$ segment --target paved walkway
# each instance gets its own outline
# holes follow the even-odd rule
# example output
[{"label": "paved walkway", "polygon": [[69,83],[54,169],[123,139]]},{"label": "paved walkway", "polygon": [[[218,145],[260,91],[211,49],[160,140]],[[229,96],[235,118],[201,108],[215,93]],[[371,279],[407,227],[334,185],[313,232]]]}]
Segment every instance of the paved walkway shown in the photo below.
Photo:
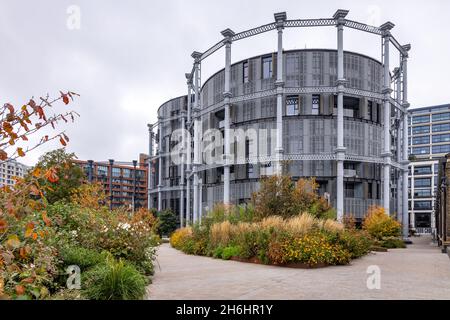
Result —
[{"label": "paved walkway", "polygon": [[[153,284],[149,286],[149,299],[295,299],[450,299],[450,259],[435,246],[428,237],[413,238],[414,244],[405,249],[397,249],[384,253],[372,253],[345,266],[335,266],[319,269],[294,269],[219,260],[206,257],[190,256],[171,248],[169,244],[163,244],[159,249],[156,268]],[[369,290],[366,285],[368,277],[367,268],[372,265],[378,265],[381,271],[381,290]]]}]

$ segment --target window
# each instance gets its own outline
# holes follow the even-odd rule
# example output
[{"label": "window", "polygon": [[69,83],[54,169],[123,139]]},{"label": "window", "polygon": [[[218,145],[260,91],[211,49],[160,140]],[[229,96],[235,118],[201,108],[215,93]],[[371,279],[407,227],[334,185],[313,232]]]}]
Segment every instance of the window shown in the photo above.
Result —
[{"label": "window", "polygon": [[430,131],[430,127],[428,126],[416,126],[418,127],[413,127],[412,130],[413,134],[420,134],[429,133]]},{"label": "window", "polygon": [[249,69],[248,62],[244,62],[243,65],[243,83],[248,83],[249,81]]},{"label": "window", "polygon": [[442,134],[438,135],[433,135],[432,138],[433,143],[450,142],[450,134]]},{"label": "window", "polygon": [[115,177],[119,177],[121,174],[121,169],[116,167],[113,167],[112,170],[112,176]]},{"label": "window", "polygon": [[431,226],[431,215],[428,213],[415,213],[415,227],[418,228],[430,228]]},{"label": "window", "polygon": [[431,178],[423,178],[419,179],[415,179],[414,182],[414,187],[431,187]]},{"label": "window", "polygon": [[428,135],[426,136],[413,137],[413,141],[412,144],[414,145],[429,144],[430,142],[430,138]]},{"label": "window", "polygon": [[345,186],[345,197],[350,198],[354,198],[355,196],[355,185],[352,183],[346,183]]},{"label": "window", "polygon": [[415,190],[414,193],[414,198],[429,198],[433,195],[431,195],[431,191],[430,189],[426,189],[424,190]]},{"label": "window", "polygon": [[437,132],[450,131],[450,123],[446,123],[444,124],[439,124],[433,125],[433,129],[432,130],[433,132]]},{"label": "window", "polygon": [[98,166],[97,169],[97,175],[103,175],[107,176],[108,174],[108,168],[105,166]]},{"label": "window", "polygon": [[267,79],[272,78],[272,58],[270,55],[269,57],[265,57],[262,59],[263,71],[263,79]]},{"label": "window", "polygon": [[430,122],[430,118],[429,115],[425,115],[423,116],[416,116],[412,118],[412,124],[414,124],[425,123]]},{"label": "window", "polygon": [[441,113],[439,114],[433,114],[432,117],[432,121],[435,122],[450,120],[450,113]]},{"label": "window", "polygon": [[430,147],[414,147],[416,148],[412,148],[412,154],[415,155],[429,154],[430,152]]},{"label": "window", "polygon": [[431,201],[415,201],[414,204],[414,209],[417,210],[430,210],[432,209],[432,205]]},{"label": "window", "polygon": [[298,96],[287,96],[286,101],[286,114],[287,116],[291,116],[298,115],[299,113],[299,100]]},{"label": "window", "polygon": [[312,115],[319,115],[320,101],[320,95],[313,95],[312,98]]},{"label": "window", "polygon": [[415,175],[432,174],[431,166],[421,166],[419,167],[415,167],[414,169],[414,173]]},{"label": "window", "polygon": [[433,154],[445,153],[449,153],[450,151],[450,145],[446,144],[448,145],[441,145],[433,146],[432,151]]},{"label": "window", "polygon": [[367,112],[368,120],[372,121],[372,101],[368,101]]}]

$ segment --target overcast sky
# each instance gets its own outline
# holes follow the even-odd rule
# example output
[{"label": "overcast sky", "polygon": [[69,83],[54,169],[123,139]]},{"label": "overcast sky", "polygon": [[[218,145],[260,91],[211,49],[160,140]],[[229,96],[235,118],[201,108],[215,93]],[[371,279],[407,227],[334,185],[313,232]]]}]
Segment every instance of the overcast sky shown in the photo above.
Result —
[{"label": "overcast sky", "polygon": [[[257,1],[169,0],[162,1],[134,0],[123,1],[89,0],[84,1],[46,0],[35,1],[11,0],[0,0],[0,43],[2,48],[0,62],[0,103],[10,102],[19,106],[32,96],[57,95],[60,89],[75,91],[82,96],[69,107],[82,114],[76,123],[66,127],[70,140],[68,150],[75,152],[80,159],[131,161],[141,152],[148,153],[148,136],[147,123],[155,122],[158,107],[167,100],[185,94],[187,90],[184,74],[192,69],[192,59],[189,55],[194,51],[204,51],[221,39],[220,31],[229,28],[238,32],[273,21],[273,13],[286,11],[289,19],[331,17],[338,8],[350,10],[349,19],[375,25],[390,21],[396,25],[392,33],[401,44],[412,43],[409,62],[409,99],[412,107],[417,107],[449,103],[450,47],[447,22],[450,9],[450,0],[410,1],[337,1],[261,0]],[[336,29],[330,27],[315,29],[289,29],[285,31],[284,49],[307,48],[336,48]],[[232,47],[232,60],[237,61],[247,57],[276,50],[276,32],[272,32],[234,43]],[[344,48],[380,59],[380,37],[345,29]],[[202,64],[203,80],[224,66],[224,55],[222,50]],[[74,16],[67,12],[72,4],[80,9],[80,29],[69,30],[66,22]],[[33,165],[41,153],[59,146],[53,142],[27,155],[23,162]],[[68,107],[60,105],[55,111],[65,111]],[[398,55],[392,55],[393,62],[398,63]]]}]

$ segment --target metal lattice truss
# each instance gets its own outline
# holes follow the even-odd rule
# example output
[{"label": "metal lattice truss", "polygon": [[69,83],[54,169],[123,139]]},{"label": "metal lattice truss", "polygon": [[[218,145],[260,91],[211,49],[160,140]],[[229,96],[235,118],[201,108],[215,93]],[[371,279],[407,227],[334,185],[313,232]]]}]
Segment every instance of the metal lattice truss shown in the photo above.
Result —
[{"label": "metal lattice truss", "polygon": [[[277,155],[266,156],[262,156],[250,158],[242,159],[242,161],[230,163],[234,165],[257,164],[268,163],[273,162],[280,161],[336,161],[338,157],[336,153],[319,153],[317,154],[283,154],[279,159]],[[385,163],[384,159],[380,157],[373,157],[356,155],[346,154],[344,160],[349,161],[371,163]],[[223,167],[224,163],[219,161],[213,164],[202,164],[196,166],[196,171],[199,172],[217,168]],[[403,166],[397,162],[393,161],[389,161],[390,165],[395,168],[402,170]]]},{"label": "metal lattice truss", "polygon": [[287,20],[285,23],[285,27],[311,27],[330,26],[335,26],[337,22],[333,19],[299,19],[297,20]]},{"label": "metal lattice truss", "polygon": [[[317,19],[304,19],[288,20],[284,21],[281,27],[284,28],[309,27],[324,27],[335,26],[339,23],[343,23],[344,26],[350,28],[365,32],[382,36],[383,34],[383,28],[369,25],[355,21],[346,19],[324,18],[319,18]],[[238,33],[237,33],[229,39],[234,42],[264,33],[275,30],[279,27],[277,22],[273,22]],[[207,58],[220,49],[225,46],[225,41],[221,40],[205,51],[201,55],[197,62],[200,62]],[[401,54],[407,56],[407,52],[403,46],[396,40],[394,36],[390,35],[390,41]],[[191,72],[191,78],[193,78],[194,72],[194,67]]]}]

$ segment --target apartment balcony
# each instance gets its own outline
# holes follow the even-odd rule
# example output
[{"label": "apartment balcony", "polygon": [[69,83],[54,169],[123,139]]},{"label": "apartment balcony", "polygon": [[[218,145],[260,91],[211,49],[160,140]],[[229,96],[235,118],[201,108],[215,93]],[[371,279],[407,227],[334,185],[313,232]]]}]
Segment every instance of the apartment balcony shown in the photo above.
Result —
[{"label": "apartment balcony", "polygon": [[353,169],[344,169],[344,177],[347,178],[358,178],[357,171]]}]

